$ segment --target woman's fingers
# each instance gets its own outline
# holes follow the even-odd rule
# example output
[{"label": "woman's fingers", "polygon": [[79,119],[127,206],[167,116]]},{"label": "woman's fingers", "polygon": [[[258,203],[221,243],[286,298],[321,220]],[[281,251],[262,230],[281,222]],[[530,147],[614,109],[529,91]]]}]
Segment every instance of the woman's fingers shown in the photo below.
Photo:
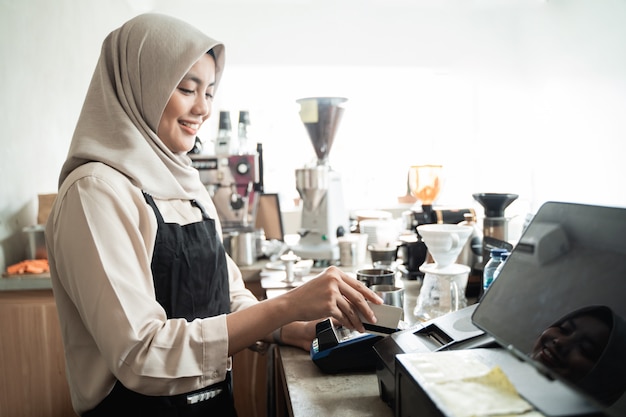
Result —
[{"label": "woman's fingers", "polygon": [[295,312],[300,311],[294,319],[299,320],[313,320],[331,317],[339,321],[345,326],[362,332],[365,331],[359,316],[359,311],[366,321],[376,323],[376,318],[367,301],[377,304],[382,304],[383,300],[361,282],[351,277],[336,267],[329,267],[312,280],[290,291],[291,301]]},{"label": "woman's fingers", "polygon": [[339,273],[338,287],[341,297],[335,301],[341,315],[336,318],[342,321],[344,325],[362,332],[365,331],[358,313],[360,311],[362,316],[369,322],[375,323],[377,319],[368,304],[368,300],[376,304],[382,304],[383,300],[361,282],[349,276],[335,267],[332,271],[328,270],[325,272],[332,273]]}]

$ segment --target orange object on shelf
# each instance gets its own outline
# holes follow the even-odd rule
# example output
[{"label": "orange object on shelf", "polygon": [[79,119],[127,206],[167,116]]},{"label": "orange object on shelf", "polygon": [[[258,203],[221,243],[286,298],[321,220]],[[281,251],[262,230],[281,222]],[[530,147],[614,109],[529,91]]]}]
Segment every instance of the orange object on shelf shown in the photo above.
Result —
[{"label": "orange object on shelf", "polygon": [[47,259],[34,259],[30,260],[25,260],[7,267],[7,275],[37,274],[49,272],[49,265]]}]

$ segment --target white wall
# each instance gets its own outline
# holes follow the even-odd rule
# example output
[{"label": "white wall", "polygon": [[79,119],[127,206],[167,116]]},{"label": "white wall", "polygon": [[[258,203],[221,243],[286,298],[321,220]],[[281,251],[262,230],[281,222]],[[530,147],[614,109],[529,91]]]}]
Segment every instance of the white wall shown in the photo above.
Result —
[{"label": "white wall", "polygon": [[[227,68],[213,111],[231,110],[234,122],[238,109],[250,110],[256,137],[264,144],[267,190],[280,192],[286,202],[297,195],[293,171],[315,157],[299,118],[294,100],[303,96],[338,95],[350,99],[330,157],[332,166],[342,174],[349,208],[381,208],[393,206],[404,190],[407,166],[418,163],[443,163],[446,180],[438,204],[481,208],[470,198],[473,192],[512,192],[521,195],[506,213],[519,216],[535,211],[547,199],[626,207],[626,165],[621,161],[626,125],[626,0],[262,0],[133,0],[104,2],[95,0],[0,0],[0,127],[0,268],[23,259],[25,242],[20,229],[36,221],[36,194],[56,192],[56,182],[104,36],[128,19],[144,10],[166,13],[185,19],[227,44]],[[199,135],[209,144],[216,132],[216,117]]]}]

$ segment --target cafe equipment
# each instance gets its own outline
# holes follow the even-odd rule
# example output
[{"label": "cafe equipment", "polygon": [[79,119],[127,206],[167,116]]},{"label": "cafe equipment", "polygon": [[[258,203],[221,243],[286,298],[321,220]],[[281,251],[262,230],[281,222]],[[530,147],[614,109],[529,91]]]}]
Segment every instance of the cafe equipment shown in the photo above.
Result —
[{"label": "cafe equipment", "polygon": [[404,277],[401,277],[401,285],[404,289],[404,296],[403,303],[404,317],[403,319],[407,326],[412,326],[419,321],[414,314],[421,288],[423,280],[421,279],[408,279]]},{"label": "cafe equipment", "polygon": [[418,224],[428,224],[437,222],[433,210],[433,203],[440,193],[441,187],[441,178],[442,165],[414,165],[409,168],[408,179],[408,188],[412,196],[416,198],[421,204],[421,211],[413,210]]},{"label": "cafe equipment", "polygon": [[373,285],[369,288],[378,295],[382,299],[384,304],[395,306],[403,309],[404,295],[404,287],[397,287],[394,285]]},{"label": "cafe equipment", "polygon": [[387,248],[391,246],[395,243],[400,233],[400,223],[392,219],[366,219],[360,221],[359,226],[360,233],[363,233],[367,235],[367,245],[376,249],[381,248]]},{"label": "cafe equipment", "polygon": [[[622,353],[615,356],[604,350],[588,375],[597,377],[586,383],[574,381],[537,360],[532,354],[536,342],[544,331],[568,313],[587,309],[591,306],[603,306],[611,310],[617,318],[613,322],[623,322],[626,317],[626,305],[622,302],[626,289],[626,248],[622,243],[626,230],[626,209],[559,202],[547,202],[539,210],[525,229],[518,243],[513,249],[502,271],[480,303],[395,333],[373,344],[379,361],[376,370],[381,397],[399,416],[414,415],[415,411],[426,417],[448,415],[436,403],[433,392],[424,383],[424,374],[412,364],[417,356],[425,352],[465,350],[471,359],[479,360],[491,367],[501,367],[522,397],[541,413],[551,416],[593,415],[604,416],[626,416],[626,398],[622,392],[626,387],[626,371]],[[626,345],[623,333],[612,333],[607,349]],[[598,392],[609,392],[621,396],[608,402],[599,397]],[[432,363],[430,369],[437,372],[437,367]]]},{"label": "cafe equipment", "polygon": [[393,215],[391,212],[383,210],[373,210],[365,209],[363,210],[358,210],[354,211],[351,215],[351,231],[357,233],[364,233],[360,226],[362,221],[371,220],[393,220]]},{"label": "cafe equipment", "polygon": [[[503,242],[507,242],[508,238],[508,220],[505,216],[505,209],[514,201],[518,198],[518,194],[500,193],[473,193],[473,198],[483,206],[485,210],[483,221],[483,238],[491,238]],[[483,239],[482,267],[489,260],[490,249]]]},{"label": "cafe equipment", "polygon": [[483,220],[483,235],[506,241],[508,240],[508,221],[504,214],[505,209],[514,201],[518,198],[517,194],[482,193],[481,193],[476,193],[471,196],[485,208],[485,216]]},{"label": "cafe equipment", "polygon": [[340,257],[340,265],[344,267],[353,267],[365,264],[367,257],[367,243],[368,235],[361,233],[348,233],[338,238]]},{"label": "cafe equipment", "polygon": [[312,361],[325,373],[332,374],[346,372],[370,372],[375,370],[376,362],[376,355],[372,347],[377,341],[381,340],[384,336],[367,333],[360,333],[341,326],[335,326],[330,318],[316,324],[316,337],[313,342],[310,353]]},{"label": "cafe equipment", "polygon": [[311,344],[310,355],[313,362],[325,373],[357,372],[374,371],[376,364],[376,355],[372,347],[375,342],[390,334],[397,332],[402,315],[402,308],[386,304],[379,305],[370,303],[370,307],[377,318],[377,322],[373,324],[361,317],[365,329],[368,333],[363,333],[340,326],[336,326],[330,318],[316,324],[316,336]]},{"label": "cafe equipment", "polygon": [[232,230],[224,239],[224,244],[227,251],[236,264],[240,266],[250,266],[257,260],[256,234],[254,231],[238,230]]},{"label": "cafe equipment", "polygon": [[368,268],[364,269],[360,269],[356,271],[356,279],[362,282],[368,287],[375,285],[394,285],[395,278],[395,274],[393,270],[388,269],[384,268]]},{"label": "cafe equipment", "polygon": [[380,268],[395,269],[395,264],[397,256],[398,247],[395,243],[391,245],[383,247],[379,247],[372,245],[368,245],[368,250],[373,267]]},{"label": "cafe equipment", "polygon": [[232,131],[231,120],[229,111],[221,110],[219,116],[219,123],[218,132],[217,136],[215,140],[215,155],[222,156],[228,155],[232,153],[235,146],[235,142],[232,136]]},{"label": "cafe equipment", "polygon": [[465,292],[470,270],[469,266],[454,263],[473,230],[471,226],[443,224],[418,225],[417,229],[435,262],[421,265],[419,269],[424,273],[424,277],[414,314],[419,320],[428,321],[440,316],[466,307],[467,303]]},{"label": "cafe equipment", "polygon": [[414,280],[423,279],[424,273],[419,269],[426,260],[428,250],[420,235],[416,233],[406,235],[401,235],[398,240],[398,248],[397,257],[401,260],[401,264],[397,266],[397,270],[401,273],[401,277],[406,280]]},{"label": "cafe equipment", "polygon": [[319,263],[329,263],[339,259],[338,237],[349,232],[349,216],[344,207],[341,175],[330,167],[328,159],[335,137],[336,132],[344,111],[343,104],[348,99],[339,97],[311,97],[296,100],[300,107],[300,117],[307,131],[317,157],[316,163],[296,170],[296,188],[302,200],[301,229],[299,230],[300,240],[290,248],[302,258],[312,259]]},{"label": "cafe equipment", "polygon": [[47,248],[45,242],[45,224],[37,224],[24,227],[22,232],[27,235],[27,242],[26,259],[48,259]]},{"label": "cafe equipment", "polygon": [[457,262],[468,266],[474,271],[478,271],[482,270],[482,247],[483,233],[477,222],[476,217],[474,213],[464,213],[464,220],[458,224],[471,226],[473,230],[464,247],[458,257]]},{"label": "cafe equipment", "polygon": [[[437,207],[433,207],[431,216],[435,221],[432,223],[457,224],[463,221],[465,214],[470,214],[475,215],[475,210],[471,208]],[[416,227],[421,224],[430,224],[424,222],[424,217],[423,210],[419,207],[413,206],[412,209],[402,212],[401,217],[402,223],[404,230],[415,233]]]},{"label": "cafe equipment", "polygon": [[293,283],[296,279],[294,268],[295,264],[301,259],[291,251],[280,256],[280,259],[283,263],[285,267],[285,272],[286,272],[284,281],[288,283]]},{"label": "cafe equipment", "polygon": [[201,181],[205,185],[213,200],[225,235],[233,231],[244,231],[249,232],[254,230],[254,209],[257,198],[263,191],[262,144],[258,143],[254,153],[243,154],[235,153],[217,156],[198,154],[190,154],[192,161],[192,166],[198,169]]}]

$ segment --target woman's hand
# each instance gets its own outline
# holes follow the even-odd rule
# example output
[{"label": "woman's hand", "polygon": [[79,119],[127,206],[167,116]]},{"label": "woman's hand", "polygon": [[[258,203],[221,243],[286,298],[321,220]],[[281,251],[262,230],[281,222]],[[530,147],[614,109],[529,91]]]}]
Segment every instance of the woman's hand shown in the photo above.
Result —
[{"label": "woman's hand", "polygon": [[[323,319],[330,318],[347,328],[365,332],[359,313],[369,322],[376,323],[376,317],[367,303],[382,304],[383,300],[361,282],[349,276],[338,268],[331,266],[309,281],[293,289],[278,297],[266,300],[251,307],[236,311],[226,316],[229,338],[229,356],[251,345],[258,340],[273,341],[272,332],[282,326],[282,342],[310,350],[310,344],[315,336],[315,322]],[[307,322],[305,325],[297,322]]]},{"label": "woman's hand", "polygon": [[281,343],[298,347],[308,352],[310,351],[313,339],[316,337],[316,325],[318,321],[310,321],[308,322],[294,322],[283,326],[280,332],[281,338]]},{"label": "woman's hand", "polygon": [[368,305],[367,301],[377,304],[382,304],[383,300],[361,282],[349,276],[338,268],[331,266],[309,281],[283,295],[289,302],[290,308],[297,320],[311,321],[331,317],[344,326],[361,332],[365,330],[359,317],[358,312],[370,322],[375,323],[376,319],[373,312]]}]

